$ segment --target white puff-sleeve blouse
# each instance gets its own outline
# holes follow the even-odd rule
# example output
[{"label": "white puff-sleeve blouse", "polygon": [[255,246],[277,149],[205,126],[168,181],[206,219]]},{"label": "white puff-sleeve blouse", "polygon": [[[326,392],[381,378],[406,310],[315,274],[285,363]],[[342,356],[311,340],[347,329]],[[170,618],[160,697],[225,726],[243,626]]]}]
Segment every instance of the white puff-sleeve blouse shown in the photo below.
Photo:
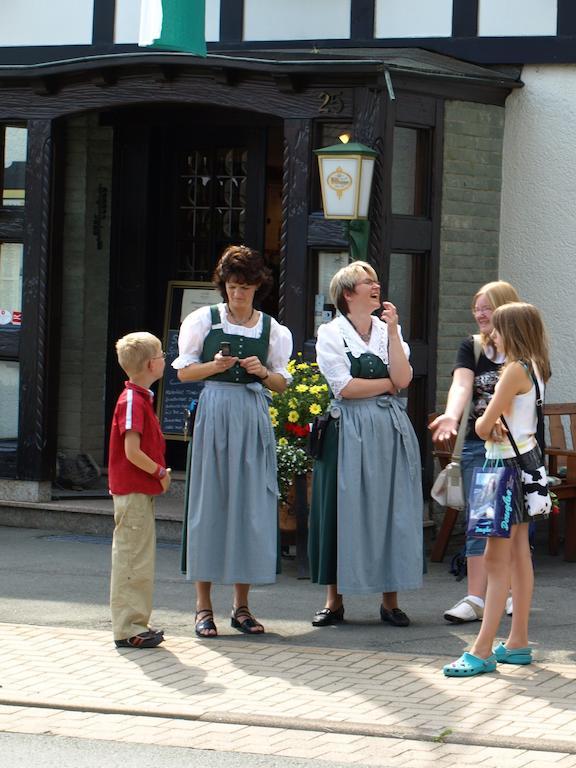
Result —
[{"label": "white puff-sleeve blouse", "polygon": [[[372,315],[372,333],[368,343],[363,341],[353,326],[344,316],[340,315],[332,321],[319,327],[316,346],[316,353],[318,365],[335,397],[341,399],[341,392],[353,378],[350,371],[351,365],[345,347],[345,343],[352,356],[358,358],[361,354],[369,352],[374,354],[381,358],[384,363],[388,364],[388,333],[386,323]],[[408,359],[410,355],[410,347],[403,340],[400,327],[398,330],[402,346]]]},{"label": "white puff-sleeve blouse", "polygon": [[[172,363],[172,367],[176,369],[182,369],[192,364],[201,362],[201,355],[204,341],[212,327],[210,307],[206,306],[194,311],[187,316],[182,323],[178,338],[179,355]],[[293,341],[291,331],[271,317],[270,336],[266,366],[271,373],[280,373],[289,383],[292,378],[287,370],[287,365],[293,350]],[[262,332],[263,316],[261,312],[258,323],[252,327],[241,326],[231,323],[228,319],[224,302],[217,305],[224,333],[238,335],[250,338],[259,338]]]}]

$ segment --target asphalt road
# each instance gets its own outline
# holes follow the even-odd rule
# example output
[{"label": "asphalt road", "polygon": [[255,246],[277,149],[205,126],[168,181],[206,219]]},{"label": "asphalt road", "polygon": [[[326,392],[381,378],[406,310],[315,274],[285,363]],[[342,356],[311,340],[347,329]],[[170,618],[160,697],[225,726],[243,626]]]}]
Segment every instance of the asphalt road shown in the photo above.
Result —
[{"label": "asphalt road", "polygon": [[[86,739],[77,739],[53,736],[0,733],[0,754],[4,768],[101,768],[106,765],[110,768],[139,768],[158,765],[164,768],[307,768],[318,764],[318,760],[304,760],[285,757],[256,755],[169,747]],[[331,768],[349,768],[349,764],[341,764],[330,762]]]}]

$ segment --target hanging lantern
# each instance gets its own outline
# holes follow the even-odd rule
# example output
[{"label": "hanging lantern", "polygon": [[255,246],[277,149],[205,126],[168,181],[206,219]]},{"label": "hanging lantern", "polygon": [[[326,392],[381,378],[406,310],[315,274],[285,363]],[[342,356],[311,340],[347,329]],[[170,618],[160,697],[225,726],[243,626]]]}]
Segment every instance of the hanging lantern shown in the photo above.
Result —
[{"label": "hanging lantern", "polygon": [[377,155],[376,151],[364,145],[352,142],[347,144],[338,144],[313,151],[318,157],[324,212],[325,219],[367,219],[375,159]]}]

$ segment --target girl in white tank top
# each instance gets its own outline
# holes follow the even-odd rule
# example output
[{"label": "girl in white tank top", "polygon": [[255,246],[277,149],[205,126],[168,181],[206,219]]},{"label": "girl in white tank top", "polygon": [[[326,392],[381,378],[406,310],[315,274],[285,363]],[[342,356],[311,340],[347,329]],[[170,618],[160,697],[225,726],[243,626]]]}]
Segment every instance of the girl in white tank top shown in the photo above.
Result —
[{"label": "girl in white tank top", "polygon": [[[475,427],[478,436],[486,441],[487,457],[502,457],[507,464],[516,462],[516,457],[500,418],[503,414],[528,470],[542,462],[535,436],[537,423],[536,392],[532,374],[536,377],[542,397],[550,372],[547,339],[540,312],[530,304],[515,302],[497,307],[492,318],[494,330],[492,336],[498,351],[504,354],[507,361],[502,370],[492,398],[484,414],[477,419]],[[528,519],[521,517],[517,523],[512,525],[510,538],[488,538],[485,555],[488,586],[481,629],[469,653],[464,653],[460,659],[444,667],[444,675],[452,677],[465,677],[495,671],[497,663],[528,664],[532,662],[532,650],[528,644],[528,621],[533,589],[533,569],[528,533]],[[514,608],[510,632],[507,639],[495,647],[496,634],[503,614],[510,584]]]},{"label": "girl in white tank top", "polygon": [[[512,400],[509,409],[502,412],[505,418],[509,430],[515,441],[520,454],[524,454],[534,449],[537,445],[536,439],[537,421],[536,398],[537,400],[536,387],[532,378],[532,373],[538,383],[540,395],[543,399],[545,386],[535,362],[531,359],[530,363],[518,360],[517,364],[523,367],[528,378],[529,390],[515,395]],[[516,455],[510,442],[506,437],[500,441],[494,440],[491,435],[485,442],[486,454],[487,458],[514,458]],[[523,387],[526,382],[518,371],[520,382]]]}]

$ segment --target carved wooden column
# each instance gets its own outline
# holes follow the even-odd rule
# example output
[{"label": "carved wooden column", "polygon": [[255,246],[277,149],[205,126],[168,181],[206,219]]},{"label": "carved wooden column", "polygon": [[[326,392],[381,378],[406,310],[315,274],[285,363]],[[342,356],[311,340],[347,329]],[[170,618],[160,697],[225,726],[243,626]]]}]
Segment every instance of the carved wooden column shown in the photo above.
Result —
[{"label": "carved wooden column", "polygon": [[285,119],[284,124],[284,154],[282,200],[282,217],[280,263],[279,310],[279,317],[282,322],[290,327],[294,336],[294,351],[301,350],[305,337],[307,309],[306,305],[308,220],[309,204],[309,186],[311,155],[312,121],[308,119]]},{"label": "carved wooden column", "polygon": [[57,348],[57,317],[58,297],[51,292],[58,289],[58,279],[54,272],[53,247],[53,177],[55,142],[55,126],[52,120],[30,120],[28,124],[28,150],[26,176],[26,207],[24,233],[22,321],[20,340],[20,398],[17,479],[43,481],[52,479],[55,460],[58,375]]},{"label": "carved wooden column", "polygon": [[353,132],[354,140],[375,149],[378,153],[375,164],[370,203],[370,237],[368,251],[368,260],[374,267],[381,279],[387,280],[388,262],[386,239],[388,218],[387,191],[389,174],[388,163],[391,157],[392,145],[386,139],[386,120],[387,100],[386,91],[379,88],[364,88],[357,90],[355,99],[357,106],[355,114]]}]

